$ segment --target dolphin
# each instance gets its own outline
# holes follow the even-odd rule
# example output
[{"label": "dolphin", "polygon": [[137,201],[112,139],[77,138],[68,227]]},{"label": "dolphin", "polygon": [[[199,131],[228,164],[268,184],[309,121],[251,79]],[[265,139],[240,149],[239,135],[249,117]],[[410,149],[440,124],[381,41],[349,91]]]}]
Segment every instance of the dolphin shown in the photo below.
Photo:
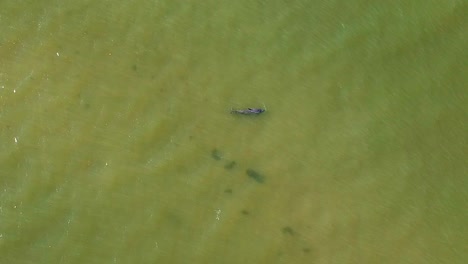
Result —
[{"label": "dolphin", "polygon": [[246,109],[235,109],[231,110],[231,113],[235,114],[252,115],[257,115],[262,113],[265,112],[265,109],[259,108],[248,108]]}]

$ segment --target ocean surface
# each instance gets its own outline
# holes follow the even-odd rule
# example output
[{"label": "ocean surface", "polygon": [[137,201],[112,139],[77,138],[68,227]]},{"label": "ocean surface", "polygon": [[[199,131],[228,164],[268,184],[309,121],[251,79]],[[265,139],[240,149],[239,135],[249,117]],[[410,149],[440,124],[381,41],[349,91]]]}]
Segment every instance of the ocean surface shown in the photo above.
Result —
[{"label": "ocean surface", "polygon": [[[2,0],[0,10],[0,263],[17,264],[29,263],[100,264],[110,263],[213,264],[341,264],[354,263],[463,264],[468,260],[468,3],[462,0],[368,1],[281,0],[195,1],[160,0],[140,1]],[[252,116],[231,114],[231,110],[251,107],[267,109],[263,114]]]}]

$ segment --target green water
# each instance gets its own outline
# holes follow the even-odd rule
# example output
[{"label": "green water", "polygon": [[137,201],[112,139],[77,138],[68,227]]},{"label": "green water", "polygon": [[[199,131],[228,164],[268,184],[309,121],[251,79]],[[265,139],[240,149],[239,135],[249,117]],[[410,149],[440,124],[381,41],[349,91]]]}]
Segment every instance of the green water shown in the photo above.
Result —
[{"label": "green water", "polygon": [[[468,257],[467,99],[468,7],[465,1],[356,1],[30,1],[0,1],[0,263],[393,263],[464,263]],[[267,107],[267,112],[255,117],[230,115],[230,108]]]}]

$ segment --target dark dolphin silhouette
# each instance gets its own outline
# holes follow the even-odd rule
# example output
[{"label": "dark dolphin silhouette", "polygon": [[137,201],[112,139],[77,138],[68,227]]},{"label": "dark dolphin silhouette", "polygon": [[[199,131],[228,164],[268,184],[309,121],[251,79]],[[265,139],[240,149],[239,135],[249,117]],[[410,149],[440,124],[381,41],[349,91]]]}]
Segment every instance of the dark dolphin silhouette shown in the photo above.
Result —
[{"label": "dark dolphin silhouette", "polygon": [[243,109],[231,110],[231,113],[238,114],[251,115],[255,115],[260,114],[266,111],[264,110],[266,109],[256,108],[246,108],[248,109]]}]

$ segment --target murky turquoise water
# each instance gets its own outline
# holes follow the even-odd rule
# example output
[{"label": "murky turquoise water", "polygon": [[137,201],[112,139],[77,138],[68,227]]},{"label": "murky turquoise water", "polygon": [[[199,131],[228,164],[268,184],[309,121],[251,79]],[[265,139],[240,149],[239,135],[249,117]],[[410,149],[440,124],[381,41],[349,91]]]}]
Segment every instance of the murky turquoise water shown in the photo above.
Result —
[{"label": "murky turquoise water", "polygon": [[[26,1],[1,1],[0,6],[0,145],[0,263],[344,263],[464,263],[468,257],[467,103],[468,7],[465,1],[329,1]],[[266,107],[267,111],[259,116],[231,116],[230,108]]]}]

